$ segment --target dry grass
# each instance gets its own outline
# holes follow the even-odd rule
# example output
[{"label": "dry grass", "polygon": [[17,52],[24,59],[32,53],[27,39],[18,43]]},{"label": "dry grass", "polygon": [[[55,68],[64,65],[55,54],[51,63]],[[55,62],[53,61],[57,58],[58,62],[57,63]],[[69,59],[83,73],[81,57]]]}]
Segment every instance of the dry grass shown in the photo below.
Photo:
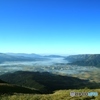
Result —
[{"label": "dry grass", "polygon": [[[62,90],[56,91],[52,94],[42,94],[44,95],[36,94],[20,94],[6,95],[2,95],[0,96],[0,100],[100,100],[100,89],[82,89],[78,90]],[[98,92],[99,95],[96,97],[80,96],[82,97],[79,96],[71,97],[70,94],[71,91],[78,92]]]}]

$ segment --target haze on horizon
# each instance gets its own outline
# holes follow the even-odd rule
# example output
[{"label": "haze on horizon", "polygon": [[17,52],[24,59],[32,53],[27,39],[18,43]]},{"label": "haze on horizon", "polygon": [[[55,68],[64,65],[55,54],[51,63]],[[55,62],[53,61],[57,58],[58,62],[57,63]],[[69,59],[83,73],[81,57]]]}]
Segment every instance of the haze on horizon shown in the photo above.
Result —
[{"label": "haze on horizon", "polygon": [[0,0],[0,52],[5,53],[11,52],[16,53],[26,53],[47,54],[100,54],[100,45],[99,47],[100,39],[100,1],[98,0],[24,0],[26,1],[20,0]]}]

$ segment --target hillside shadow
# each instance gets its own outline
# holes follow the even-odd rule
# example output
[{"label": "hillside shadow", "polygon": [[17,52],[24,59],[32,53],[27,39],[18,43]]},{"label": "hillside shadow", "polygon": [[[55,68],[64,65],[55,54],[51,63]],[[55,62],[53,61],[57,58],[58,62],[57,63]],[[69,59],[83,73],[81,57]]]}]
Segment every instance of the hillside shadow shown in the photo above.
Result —
[{"label": "hillside shadow", "polygon": [[30,94],[28,93],[32,94],[36,93],[34,94],[40,94],[40,92],[35,90],[30,89],[28,88],[15,85],[7,83],[7,82],[0,80],[0,95],[3,94],[9,94],[10,95],[15,93],[19,93]]},{"label": "hillside shadow", "polygon": [[28,87],[30,88],[34,88],[41,92],[42,93],[51,93],[56,90],[72,89],[78,89],[89,88],[91,89],[100,88],[100,84],[98,83],[94,83],[90,82],[87,80],[85,80],[69,76],[65,76],[57,75],[46,72],[35,72],[21,71],[17,71],[19,72],[12,73],[8,73],[0,76],[0,80],[1,79],[5,81],[10,83],[15,84],[22,86]]}]

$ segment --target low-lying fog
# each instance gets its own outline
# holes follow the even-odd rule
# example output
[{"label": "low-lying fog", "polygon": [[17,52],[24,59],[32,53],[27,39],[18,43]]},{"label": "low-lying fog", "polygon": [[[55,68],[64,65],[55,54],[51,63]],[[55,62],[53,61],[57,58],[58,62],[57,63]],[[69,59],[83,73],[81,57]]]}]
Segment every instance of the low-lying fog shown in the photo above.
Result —
[{"label": "low-lying fog", "polygon": [[19,61],[15,62],[17,61],[13,62],[5,62],[1,64],[0,65],[1,66],[15,65],[42,65],[40,66],[48,65],[46,66],[51,65],[55,63],[67,63],[69,62],[63,59],[65,58],[49,58],[49,60],[47,59],[48,60],[38,61]]},{"label": "low-lying fog", "polygon": [[82,72],[90,71],[96,69],[96,67],[82,66],[71,65],[67,65],[68,61],[64,60],[64,58],[50,58],[49,60],[37,61],[29,61],[25,62],[27,61],[23,62],[22,61],[12,62],[5,62],[1,64],[0,65],[0,74],[3,74],[8,72],[23,71],[34,71],[45,72],[49,72],[59,74],[66,74],[64,75],[71,74],[76,74]]}]

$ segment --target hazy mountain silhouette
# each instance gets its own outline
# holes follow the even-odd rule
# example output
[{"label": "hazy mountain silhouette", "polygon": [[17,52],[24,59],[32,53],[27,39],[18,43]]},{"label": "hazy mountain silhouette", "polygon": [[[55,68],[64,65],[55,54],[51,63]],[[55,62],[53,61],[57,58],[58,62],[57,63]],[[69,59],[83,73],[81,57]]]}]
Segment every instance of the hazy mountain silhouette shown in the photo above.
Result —
[{"label": "hazy mountain silhouette", "polygon": [[87,66],[93,66],[100,67],[100,54],[87,54],[83,55],[74,55],[66,57],[65,60],[67,60],[71,63],[68,63],[74,65]]},{"label": "hazy mountain silhouette", "polygon": [[46,60],[48,59],[34,54],[27,55],[29,54],[13,54],[11,55],[3,53],[0,53],[0,63],[7,61],[35,61],[39,60],[37,61],[42,60]]}]

